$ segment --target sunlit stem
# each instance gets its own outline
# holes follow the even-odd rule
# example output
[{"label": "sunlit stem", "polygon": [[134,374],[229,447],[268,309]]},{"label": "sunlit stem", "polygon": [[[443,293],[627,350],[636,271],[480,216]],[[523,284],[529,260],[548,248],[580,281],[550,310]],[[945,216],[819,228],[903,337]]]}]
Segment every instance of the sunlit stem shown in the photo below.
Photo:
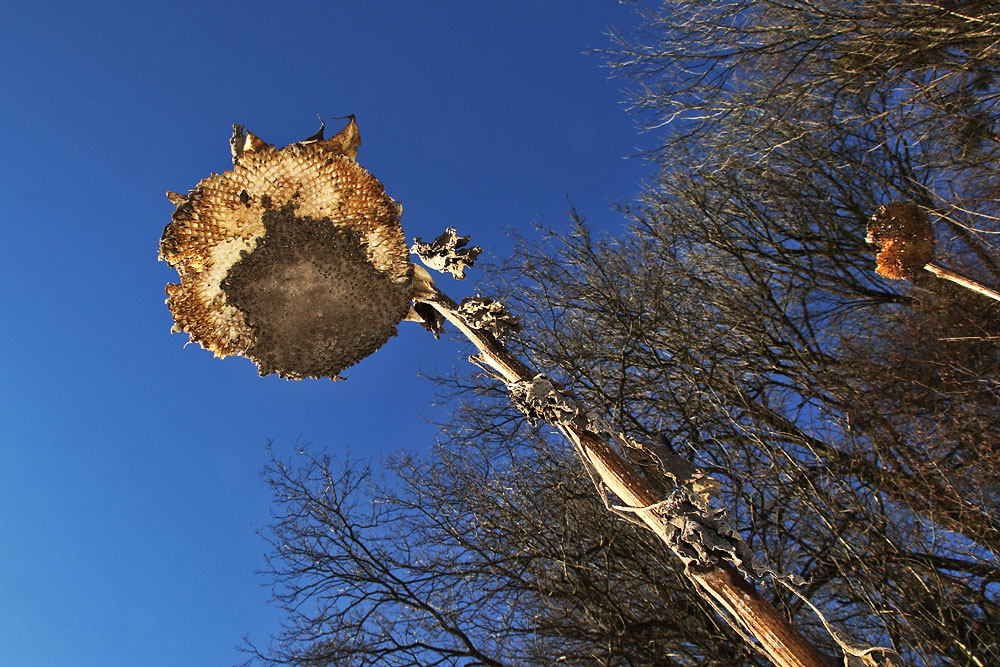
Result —
[{"label": "sunlit stem", "polygon": [[[779,667],[829,667],[833,661],[808,642],[731,564],[721,561],[715,565],[699,565],[675,552],[685,565],[685,574],[707,594],[716,607],[730,615],[729,622],[735,622],[758,641],[760,649]],[[665,517],[655,510],[662,499],[602,436],[575,424],[555,426],[578,450],[606,486],[653,532],[669,546],[669,526]],[[427,292],[413,298],[431,306],[470,340],[479,350],[478,360],[491,368],[508,383],[533,380],[537,373],[512,354],[491,334],[471,326],[459,310],[458,304],[433,286],[428,286]]]},{"label": "sunlit stem", "polygon": [[985,286],[952,270],[934,263],[928,263],[923,268],[939,278],[953,282],[975,292],[992,299],[1000,301],[1000,292]]}]

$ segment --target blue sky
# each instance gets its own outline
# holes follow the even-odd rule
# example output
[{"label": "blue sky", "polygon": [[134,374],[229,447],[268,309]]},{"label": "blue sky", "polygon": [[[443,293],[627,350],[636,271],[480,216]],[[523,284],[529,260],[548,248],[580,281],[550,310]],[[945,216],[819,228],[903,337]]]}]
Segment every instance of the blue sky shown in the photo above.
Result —
[{"label": "blue sky", "polygon": [[[177,275],[157,258],[157,240],[173,209],[163,191],[186,191],[204,177],[230,167],[228,138],[235,121],[279,146],[314,133],[317,118],[356,114],[363,140],[359,159],[403,205],[406,237],[432,238],[451,225],[497,257],[510,248],[509,228],[531,235],[533,222],[565,225],[568,199],[597,225],[616,230],[622,223],[611,207],[634,196],[646,171],[641,159],[626,160],[643,142],[600,58],[583,52],[608,45],[605,29],[633,25],[633,11],[610,0],[528,0],[521,2],[343,2],[143,3],[7,3],[0,26],[0,113],[3,129],[0,273],[3,283],[0,503],[0,664],[14,666],[227,665],[241,660],[234,648],[245,633],[262,642],[281,619],[255,571],[266,548],[254,531],[267,525],[271,497],[260,478],[268,438],[286,452],[299,440],[375,458],[401,447],[420,452],[433,442],[434,386],[418,374],[461,364],[468,352],[407,322],[381,351],[347,371],[348,382],[260,379],[253,364],[241,358],[216,359],[171,328],[162,290]],[[464,284],[440,276],[438,283],[455,298],[475,290],[476,270]]]}]

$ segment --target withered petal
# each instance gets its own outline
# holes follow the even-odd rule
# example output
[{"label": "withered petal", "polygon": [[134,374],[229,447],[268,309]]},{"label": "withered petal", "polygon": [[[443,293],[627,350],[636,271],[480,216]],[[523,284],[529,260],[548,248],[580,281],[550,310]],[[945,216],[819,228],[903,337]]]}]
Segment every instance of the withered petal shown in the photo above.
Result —
[{"label": "withered petal", "polygon": [[347,125],[336,135],[328,139],[323,141],[330,151],[339,153],[351,159],[356,159],[361,142],[360,135],[356,121],[355,116],[351,114]]}]

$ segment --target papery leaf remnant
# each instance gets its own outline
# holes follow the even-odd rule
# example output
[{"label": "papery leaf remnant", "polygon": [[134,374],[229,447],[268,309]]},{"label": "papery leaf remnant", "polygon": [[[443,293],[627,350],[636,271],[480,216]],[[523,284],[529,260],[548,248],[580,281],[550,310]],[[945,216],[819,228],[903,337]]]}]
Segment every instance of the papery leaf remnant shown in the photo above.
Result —
[{"label": "papery leaf remnant", "polygon": [[459,311],[470,325],[477,329],[488,332],[495,337],[499,338],[505,334],[519,329],[519,324],[517,320],[501,302],[478,296],[463,299]]},{"label": "papery leaf remnant", "polygon": [[425,243],[418,237],[411,248],[411,252],[417,255],[426,266],[437,271],[450,273],[457,279],[465,279],[464,268],[473,266],[483,249],[478,246],[465,247],[469,242],[470,236],[458,237],[456,229],[449,227],[430,243]]},{"label": "papery leaf remnant", "polygon": [[526,417],[533,427],[543,422],[555,425],[565,425],[574,424],[585,412],[573,399],[561,392],[557,386],[543,374],[537,374],[533,379],[508,383],[511,401]]}]

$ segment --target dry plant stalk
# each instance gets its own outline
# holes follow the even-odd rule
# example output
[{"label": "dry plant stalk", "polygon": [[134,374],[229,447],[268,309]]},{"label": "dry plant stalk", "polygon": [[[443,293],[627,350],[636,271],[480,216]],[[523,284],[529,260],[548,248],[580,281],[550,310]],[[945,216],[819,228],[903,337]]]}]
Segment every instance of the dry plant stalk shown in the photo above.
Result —
[{"label": "dry plant stalk", "polygon": [[[385,192],[380,182],[355,162],[360,139],[353,116],[345,129],[330,139],[323,139],[323,129],[310,139],[277,149],[236,125],[232,141],[234,169],[202,180],[188,195],[167,193],[177,208],[160,241],[160,256],[179,272],[181,283],[167,286],[168,304],[175,318],[174,331],[182,331],[217,356],[242,355],[258,364],[261,375],[276,372],[285,378],[324,377],[339,379],[339,372],[375,351],[396,333],[396,325],[404,319],[416,320],[436,333],[445,319],[456,327],[478,348],[477,362],[489,367],[509,386],[533,386],[541,377],[508,352],[496,336],[510,319],[501,308],[479,301],[460,306],[437,289],[426,270],[410,263],[399,220],[401,209]],[[755,639],[758,647],[779,667],[826,667],[832,663],[769,604],[742,574],[731,546],[717,552],[715,544],[695,544],[703,558],[679,547],[677,518],[661,510],[665,503],[611,445],[607,434],[592,428],[582,414],[549,421],[574,445],[589,470],[624,504],[626,510],[662,539],[685,564],[685,573],[732,622]],[[478,248],[460,249],[467,241],[450,230],[433,243],[414,246],[436,268],[459,276],[474,261]],[[694,486],[688,504],[707,510]]]},{"label": "dry plant stalk", "polygon": [[877,252],[876,272],[887,278],[912,280],[923,270],[945,280],[953,282],[989,298],[1000,301],[1000,293],[952,270],[932,262],[934,254],[934,238],[931,224],[925,211],[914,204],[903,202],[894,202],[879,208],[868,222],[866,242],[874,246]]},{"label": "dry plant stalk", "polygon": [[957,284],[979,294],[995,300],[1000,301],[1000,292],[971,279],[943,266],[929,262],[923,268],[937,277]]},{"label": "dry plant stalk", "polygon": [[[685,563],[685,574],[701,588],[717,608],[728,614],[727,622],[733,622],[756,639],[761,650],[779,667],[819,667],[831,665],[830,659],[807,640],[769,603],[760,594],[732,564],[722,561],[701,565],[676,552],[669,519],[657,510],[662,500],[643,478],[608,443],[606,438],[577,423],[559,424],[558,429],[574,446],[584,459],[585,464],[599,476],[600,481]],[[455,302],[431,285],[427,293],[416,295],[417,300],[431,305],[466,336],[478,349],[477,361],[493,369],[508,385],[519,382],[529,382],[539,376],[508,351],[491,333],[470,325]]]}]

